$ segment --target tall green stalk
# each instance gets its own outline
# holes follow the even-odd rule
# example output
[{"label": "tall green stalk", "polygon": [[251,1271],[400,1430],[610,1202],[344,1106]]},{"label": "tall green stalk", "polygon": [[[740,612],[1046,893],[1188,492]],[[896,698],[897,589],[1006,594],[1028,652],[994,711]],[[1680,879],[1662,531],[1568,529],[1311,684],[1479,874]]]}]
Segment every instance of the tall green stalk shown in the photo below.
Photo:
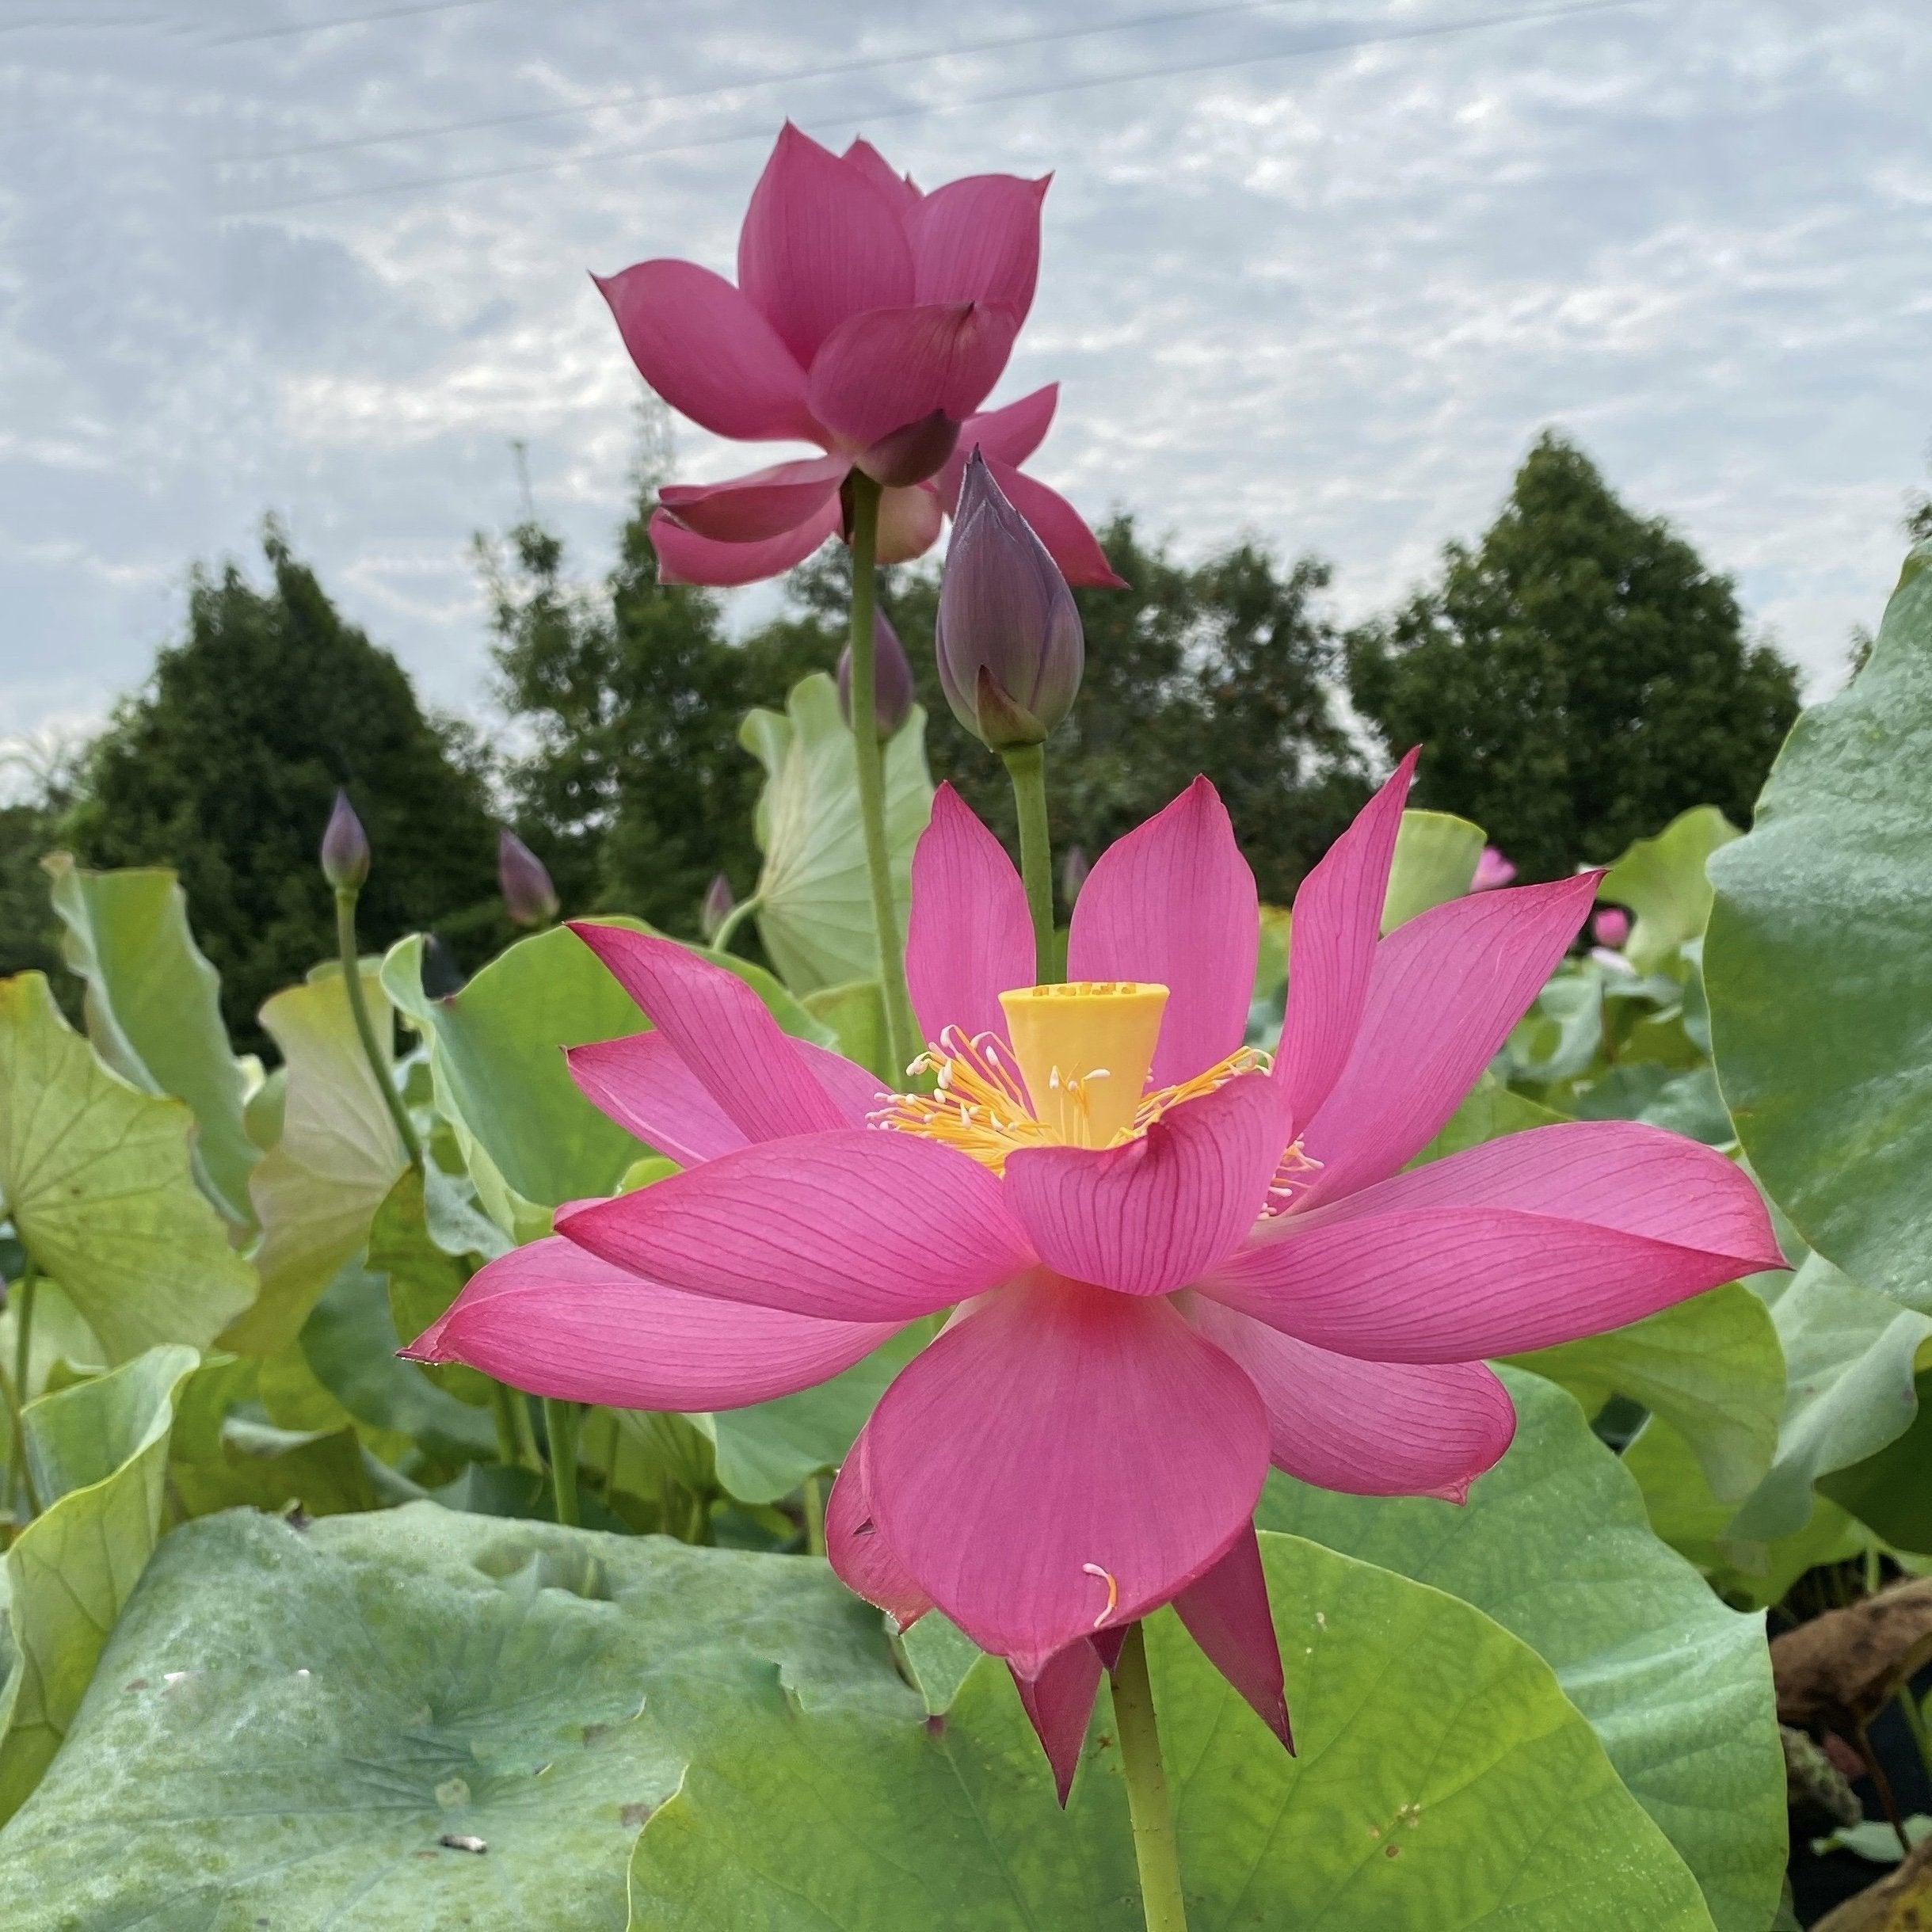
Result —
[{"label": "tall green stalk", "polygon": [[577,1435],[580,1413],[577,1404],[566,1400],[544,1397],[543,1400],[545,1429],[547,1438],[558,1522],[575,1527],[580,1523],[577,1471]]},{"label": "tall green stalk", "polygon": [[372,1072],[411,1164],[421,1170],[425,1162],[421,1145],[393,1080],[388,1057],[383,1053],[376,1036],[363,988],[355,920],[357,893],[353,887],[338,887],[335,894],[338,947],[348,1000],[359,1038]]},{"label": "tall green stalk", "polygon": [[850,476],[852,582],[850,630],[850,707],[857,786],[887,1031],[894,1069],[908,1067],[922,1046],[909,996],[894,894],[885,816],[883,760],[877,730],[876,672],[874,628],[880,486],[855,469]]},{"label": "tall green stalk", "polygon": [[1036,983],[1046,985],[1058,979],[1054,908],[1054,887],[1047,818],[1043,745],[1011,747],[1002,753],[1012,785],[1018,818],[1022,874],[1035,939]]},{"label": "tall green stalk", "polygon": [[6,1393],[11,1430],[6,1492],[10,1511],[17,1513],[17,1503],[23,1488],[29,1516],[39,1515],[40,1503],[27,1454],[21,1412],[30,1397],[31,1332],[38,1271],[30,1256],[26,1258],[22,1274],[13,1287],[16,1329],[13,1374]]},{"label": "tall green stalk", "polygon": [[1112,1674],[1112,1692],[1147,1932],[1186,1932],[1187,1921],[1172,1802],[1162,1758],[1141,1623],[1137,1621],[1129,1629]]}]

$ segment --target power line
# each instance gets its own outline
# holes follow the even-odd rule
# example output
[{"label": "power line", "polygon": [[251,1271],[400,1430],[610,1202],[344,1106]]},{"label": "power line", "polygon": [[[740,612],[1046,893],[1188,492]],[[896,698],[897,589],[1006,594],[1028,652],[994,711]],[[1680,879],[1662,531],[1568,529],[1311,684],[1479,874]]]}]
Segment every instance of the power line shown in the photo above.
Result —
[{"label": "power line", "polygon": [[357,14],[337,16],[250,29],[215,37],[201,43],[205,46],[218,47],[310,35],[338,29],[469,9],[497,3],[497,0],[418,0],[418,3],[395,6]]},{"label": "power line", "polygon": [[1221,4],[1146,13],[1117,20],[869,58],[749,78],[727,84],[664,90],[635,90],[550,107],[305,143],[220,159],[223,166],[254,166],[270,162],[529,124],[599,111],[607,106],[693,101],[776,86],[797,84],[901,65],[919,64],[1083,38],[1309,3],[1308,0],[1222,0]]},{"label": "power line", "polygon": [[[1221,70],[1364,47],[1440,38],[1498,27],[1555,21],[1652,5],[1655,0],[1581,0],[1581,3],[1485,15],[1307,43],[1257,54],[1168,63],[1126,72],[1006,90],[937,102],[884,105],[848,118],[867,122],[915,118],[1195,73]],[[228,216],[255,217],[394,194],[404,194],[473,182],[563,171],[608,159],[662,157],[770,138],[768,122],[707,136],[660,144],[627,144],[586,150],[553,160],[467,170],[307,196],[223,211]]]}]

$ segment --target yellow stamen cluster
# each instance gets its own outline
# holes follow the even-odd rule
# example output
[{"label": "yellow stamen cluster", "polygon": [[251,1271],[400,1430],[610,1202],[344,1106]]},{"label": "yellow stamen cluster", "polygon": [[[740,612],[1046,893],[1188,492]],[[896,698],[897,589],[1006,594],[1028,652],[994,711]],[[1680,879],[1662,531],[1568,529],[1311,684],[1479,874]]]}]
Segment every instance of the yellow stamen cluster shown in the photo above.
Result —
[{"label": "yellow stamen cluster", "polygon": [[1033,1116],[1025,1085],[1005,1044],[989,1032],[970,1037],[950,1026],[907,1069],[909,1077],[934,1076],[936,1084],[932,1092],[895,1094],[868,1118],[875,1126],[916,1134],[951,1146],[999,1173],[1009,1154],[1021,1147],[1054,1145],[1055,1137]]},{"label": "yellow stamen cluster", "polygon": [[[1210,1092],[1237,1076],[1268,1070],[1269,1056],[1246,1046],[1185,1082],[1149,1092],[1145,1086],[1167,989],[1160,987],[1108,982],[1033,988],[1003,996],[1014,1038],[1012,1048],[991,1033],[968,1037],[951,1027],[908,1070],[912,1076],[932,1075],[933,1092],[893,1096],[871,1118],[875,1126],[936,1139],[1000,1173],[1012,1153],[1057,1144],[1108,1148],[1137,1138],[1170,1107]],[[1269,1206],[1286,1206],[1289,1188],[1312,1165],[1293,1147],[1284,1157]]]}]

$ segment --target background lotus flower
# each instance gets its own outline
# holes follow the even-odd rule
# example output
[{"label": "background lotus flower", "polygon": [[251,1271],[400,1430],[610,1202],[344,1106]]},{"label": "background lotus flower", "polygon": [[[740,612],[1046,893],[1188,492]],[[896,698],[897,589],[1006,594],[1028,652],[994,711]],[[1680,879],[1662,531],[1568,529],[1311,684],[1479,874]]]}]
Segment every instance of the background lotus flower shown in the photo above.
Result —
[{"label": "background lotus flower", "polygon": [[1268,1464],[1337,1490],[1459,1499],[1511,1439],[1511,1403],[1484,1359],[1615,1327],[1781,1257],[1751,1180],[1714,1149],[1639,1122],[1581,1121],[1522,1132],[1404,1173],[1482,1072],[1588,916],[1597,875],[1457,899],[1377,936],[1412,755],[1304,882],[1294,902],[1290,1005],[1272,1066],[1242,1044],[1258,943],[1257,894],[1217,794],[1204,779],[1099,858],[1073,910],[1067,986],[1033,986],[1033,936],[1019,879],[1000,843],[944,786],[915,856],[908,976],[939,1081],[932,1093],[883,1096],[863,1069],[785,1035],[745,984],[667,940],[611,926],[575,927],[656,1023],[652,1032],[574,1050],[571,1070],[589,1098],[687,1171],[635,1193],[560,1214],[556,1235],[489,1264],[410,1354],[464,1362],[541,1393],[645,1408],[713,1409],[760,1400],[828,1378],[921,1314],[958,1312],[889,1386],[840,1473],[827,1512],[829,1553],[848,1583],[906,1623],[935,1605],[1011,1666],[1065,1794],[1100,1673],[1130,1622],[1170,1602],[1218,1667],[1286,1740],[1284,1687],[1251,1518]]},{"label": "background lotus flower", "polygon": [[[897,634],[882,610],[875,608],[873,626],[875,644],[875,712],[876,734],[882,744],[894,736],[909,716],[916,695],[912,669]],[[851,726],[851,649],[849,643],[840,654],[836,669],[836,683],[840,711],[849,730]]]},{"label": "background lotus flower", "polygon": [[358,890],[368,878],[372,854],[364,829],[343,789],[339,788],[319,847],[320,865],[327,882],[338,892]]},{"label": "background lotus flower", "polygon": [[1612,950],[1620,950],[1627,942],[1632,924],[1629,912],[1620,907],[1606,905],[1596,912],[1592,924],[1592,936],[1599,946]]},{"label": "background lotus flower", "polygon": [[665,581],[725,585],[782,574],[841,528],[840,486],[855,467],[885,485],[878,560],[901,561],[928,549],[958,497],[965,454],[979,447],[1073,582],[1117,583],[1096,541],[1070,504],[1018,469],[1044,436],[1057,398],[1051,385],[1000,410],[981,413],[1032,300],[1038,269],[1040,206],[1048,181],[995,174],[966,177],[924,193],[862,140],[836,155],[787,123],[751,199],[739,238],[737,284],[687,261],[651,259],[598,282],[640,373],[670,405],[707,429],[737,440],[804,440],[824,452],[713,485],[665,486],[650,529]]},{"label": "background lotus flower", "polygon": [[968,462],[943,573],[934,634],[938,671],[948,703],[961,724],[995,751],[1041,742],[1067,714],[1079,689],[1085,657],[1082,623],[1065,576],[1030,526],[1006,497],[977,450]]},{"label": "background lotus flower", "polygon": [[1069,909],[1076,904],[1091,869],[1089,862],[1084,848],[1076,844],[1067,848],[1062,863],[1061,886],[1063,901]]},{"label": "background lotus flower", "polygon": [[544,927],[555,920],[559,909],[559,901],[551,875],[533,851],[508,826],[500,829],[498,860],[499,885],[511,920],[518,925],[528,928]]},{"label": "background lotus flower", "polygon": [[1517,867],[1498,847],[1487,844],[1484,847],[1469,890],[1473,892],[1485,891],[1508,885],[1517,876]]}]

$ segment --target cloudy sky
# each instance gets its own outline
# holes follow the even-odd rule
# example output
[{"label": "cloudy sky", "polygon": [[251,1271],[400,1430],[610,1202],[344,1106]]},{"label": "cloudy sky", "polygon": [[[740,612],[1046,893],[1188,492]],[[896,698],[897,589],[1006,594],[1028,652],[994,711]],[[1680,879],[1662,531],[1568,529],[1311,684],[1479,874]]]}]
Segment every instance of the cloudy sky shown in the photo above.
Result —
[{"label": "cloudy sky", "polygon": [[[526,443],[533,494],[586,572],[602,568],[623,497],[638,385],[585,271],[674,253],[729,270],[742,203],[783,116],[836,145],[862,131],[926,182],[989,169],[1053,173],[1041,295],[1000,396],[1062,379],[1061,417],[1035,468],[1095,516],[1126,504],[1191,552],[1242,531],[1333,559],[1342,613],[1366,612],[1418,581],[1443,538],[1480,529],[1541,425],[1578,436],[1632,501],[1676,519],[1822,691],[1839,677],[1849,630],[1876,615],[1897,567],[1902,498],[1923,478],[1932,424],[1932,30],[1922,0],[1669,0],[1579,6],[1560,0],[1051,0],[1031,6],[913,0],[863,11],[837,0],[0,0],[0,737],[96,720],[178,625],[189,564],[249,552],[264,512],[275,511],[349,613],[402,657],[433,701],[488,718],[486,639],[469,539],[517,514],[513,443]],[[680,437],[679,471],[697,479],[748,466],[694,430]]]}]

